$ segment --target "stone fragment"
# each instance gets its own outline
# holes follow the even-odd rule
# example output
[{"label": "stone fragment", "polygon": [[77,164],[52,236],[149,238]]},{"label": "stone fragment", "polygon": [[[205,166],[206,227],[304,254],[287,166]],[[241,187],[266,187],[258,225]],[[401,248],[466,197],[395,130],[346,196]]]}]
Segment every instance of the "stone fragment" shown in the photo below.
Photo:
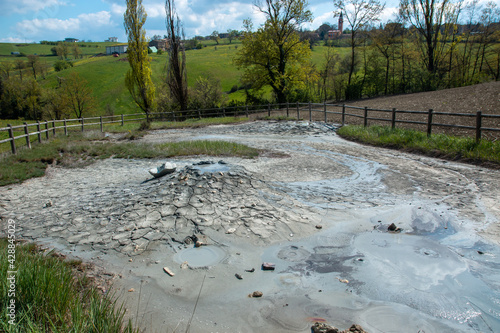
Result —
[{"label": "stone fragment", "polygon": [[325,323],[316,322],[311,328],[312,333],[339,333],[339,330],[336,328]]},{"label": "stone fragment", "polygon": [[263,293],[260,291],[255,291],[247,296],[250,296],[248,297],[255,298],[259,298],[263,296]]},{"label": "stone fragment", "polygon": [[400,232],[401,230],[401,229],[397,227],[393,222],[390,226],[389,224],[388,231],[393,232]]},{"label": "stone fragment", "polygon": [[275,265],[274,263],[264,262],[262,264],[262,270],[269,270],[274,271],[275,269]]},{"label": "stone fragment", "polygon": [[241,275],[237,273],[236,272],[235,276],[237,279],[242,280],[243,279]]},{"label": "stone fragment", "polygon": [[127,291],[129,292],[133,292],[136,290],[133,288],[131,288]]},{"label": "stone fragment", "polygon": [[176,274],[172,272],[174,271],[172,271],[167,267],[163,267],[163,269],[165,272],[166,273],[171,276],[172,276],[172,277]]},{"label": "stone fragment", "polygon": [[232,233],[236,232],[236,228],[229,228],[226,232],[226,234],[234,234]]}]

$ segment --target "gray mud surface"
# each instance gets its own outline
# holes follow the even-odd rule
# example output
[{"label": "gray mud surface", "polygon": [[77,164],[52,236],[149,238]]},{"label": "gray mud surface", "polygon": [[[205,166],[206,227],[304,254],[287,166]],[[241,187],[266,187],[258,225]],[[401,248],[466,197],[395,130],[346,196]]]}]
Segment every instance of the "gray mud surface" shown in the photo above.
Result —
[{"label": "gray mud surface", "polygon": [[[303,122],[254,122],[246,124],[208,127],[203,129],[154,131],[143,138],[144,143],[202,139],[227,140],[274,152],[255,159],[200,157],[170,160],[179,166],[174,174],[151,180],[148,170],[165,161],[107,159],[84,168],[70,169],[51,167],[45,177],[0,189],[0,212],[3,233],[7,219],[15,219],[19,238],[35,241],[69,256],[82,258],[107,271],[113,290],[127,305],[127,315],[149,332],[271,332],[309,332],[314,321],[325,322],[343,329],[356,322],[369,332],[500,332],[500,171],[481,168],[352,143],[338,137],[332,125]],[[261,270],[263,261],[275,264],[276,270]],[[388,226],[393,223],[400,229],[389,233]],[[255,291],[262,291],[263,297],[248,297]],[[167,275],[162,267],[168,267],[175,275]],[[195,241],[203,242],[204,246],[194,247]]]}]

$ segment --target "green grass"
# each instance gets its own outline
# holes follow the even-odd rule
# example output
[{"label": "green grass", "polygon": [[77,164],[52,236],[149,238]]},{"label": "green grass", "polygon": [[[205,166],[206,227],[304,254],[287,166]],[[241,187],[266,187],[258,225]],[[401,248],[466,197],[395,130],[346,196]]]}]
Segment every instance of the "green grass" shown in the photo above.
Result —
[{"label": "green grass", "polygon": [[500,142],[494,142],[486,140],[481,140],[477,143],[474,138],[466,137],[458,137],[441,134],[434,134],[428,137],[426,133],[413,130],[401,129],[397,128],[393,129],[383,126],[372,126],[365,128],[361,126],[353,126],[349,125],[339,129],[338,134],[345,138],[370,144],[380,146],[411,151],[433,156],[454,160],[459,160],[469,162],[494,165],[500,168]]},{"label": "green grass", "polygon": [[[73,72],[79,73],[81,77],[88,81],[93,91],[96,102],[96,107],[92,113],[84,116],[103,115],[109,105],[115,114],[128,114],[141,112],[132,99],[124,84],[125,75],[129,68],[129,63],[125,60],[126,55],[116,58],[111,56],[91,57],[99,53],[105,53],[105,47],[111,43],[83,43],[92,47],[80,47],[83,54],[83,59],[73,60],[74,67],[56,73],[51,66],[58,58],[51,55],[52,45],[28,44],[18,44],[0,43],[0,62],[20,59],[27,61],[27,57],[20,57],[10,56],[11,52],[21,52],[27,55],[36,53],[41,56],[41,61],[47,63],[50,68],[45,80],[40,80],[41,85],[47,87],[57,87],[57,77],[66,77]],[[214,41],[202,41],[206,46],[199,50],[186,50],[188,86],[193,87],[198,77],[209,75],[219,80],[223,89],[227,94],[233,86],[240,86],[240,79],[242,72],[233,65],[233,59],[241,47],[241,42],[236,40],[231,44],[224,40],[217,46]],[[162,89],[162,81],[164,77],[164,71],[167,60],[167,52],[161,55],[151,54],[152,79],[158,90]],[[324,55],[327,50],[326,46],[314,46],[311,60],[318,68],[322,68],[324,61]],[[227,95],[229,100],[244,101],[245,97],[244,92],[240,90]],[[347,52],[348,48],[334,48],[341,54]],[[266,98],[271,98],[270,88],[264,91]],[[30,75],[27,71],[24,75]]]},{"label": "green grass", "polygon": [[[60,135],[42,143],[33,145],[31,149],[19,149],[17,155],[7,154],[0,159],[0,186],[21,182],[31,178],[44,176],[47,165],[53,163],[70,167],[86,165],[97,159],[114,158],[135,158],[139,159],[170,158],[180,156],[208,155],[213,156],[235,156],[245,158],[253,158],[258,156],[259,151],[244,145],[221,141],[187,141],[178,143],[172,142],[160,144],[154,144],[140,143],[128,140],[116,142],[111,142],[104,134],[97,131],[80,132],[74,131],[67,137]],[[181,123],[153,123],[155,128],[180,128],[182,124],[186,127],[198,127],[216,123],[225,123],[234,122],[235,118],[222,118],[222,121],[206,119]],[[125,123],[125,129],[128,134],[126,138],[136,138],[141,136],[145,133],[138,130],[140,124]],[[125,131],[122,127],[120,132]]]},{"label": "green grass", "polygon": [[[124,324],[124,308],[116,303],[116,299],[110,294],[102,295],[94,285],[81,273],[76,274],[76,269],[85,270],[80,261],[64,261],[51,252],[45,254],[33,244],[17,244],[15,251],[15,297],[9,297],[10,290],[7,279],[11,275],[7,273],[9,264],[7,239],[0,239],[0,331],[5,332],[132,332],[140,332],[132,327],[130,323]],[[10,326],[7,306],[11,299],[15,299],[16,324]]]}]

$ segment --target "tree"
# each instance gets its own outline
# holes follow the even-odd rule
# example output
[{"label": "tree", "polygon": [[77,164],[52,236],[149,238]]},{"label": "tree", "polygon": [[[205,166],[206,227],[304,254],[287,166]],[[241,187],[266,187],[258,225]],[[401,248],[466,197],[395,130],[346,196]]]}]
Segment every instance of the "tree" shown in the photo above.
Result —
[{"label": "tree", "polygon": [[219,32],[217,31],[213,31],[211,35],[210,34],[210,39],[215,41],[218,46],[219,44],[220,39],[219,35]]},{"label": "tree", "polygon": [[360,41],[358,38],[359,33],[373,22],[379,21],[379,16],[385,7],[385,4],[381,4],[379,0],[334,0],[334,6],[339,10],[340,14],[344,13],[348,24],[351,35],[350,42],[351,51],[350,66],[348,78],[348,84],[346,94],[346,99],[350,99],[352,95],[351,91],[352,85],[352,79],[356,63],[356,52],[355,54],[356,47],[360,45]]},{"label": "tree", "polygon": [[155,88],[151,79],[151,73],[150,58],[148,55],[148,47],[145,35],[145,30],[143,27],[147,19],[147,15],[142,4],[142,0],[127,0],[127,9],[124,15],[124,24],[128,37],[128,46],[127,51],[130,68],[126,74],[125,83],[134,101],[146,115],[147,120],[149,121],[149,115],[153,110],[155,106]]},{"label": "tree", "polygon": [[36,80],[37,78],[37,72],[40,72],[41,68],[40,60],[38,55],[28,55],[28,65],[32,70],[34,79]]},{"label": "tree", "polygon": [[238,30],[228,29],[227,34],[228,32],[228,38],[230,45],[232,42],[232,40],[238,37],[238,31],[236,31]]},{"label": "tree", "polygon": [[417,34],[417,39],[422,53],[422,57],[426,68],[431,78],[438,72],[438,69],[445,56],[444,48],[450,29],[446,29],[446,25],[453,24],[457,22],[462,2],[462,0],[423,0],[401,0],[400,5],[400,11],[403,16],[410,24],[414,26]]},{"label": "tree", "polygon": [[199,76],[197,80],[190,95],[190,104],[192,109],[202,109],[219,108],[224,104],[225,100],[225,95],[222,90],[220,80],[216,79],[212,77],[203,77]]},{"label": "tree", "polygon": [[94,106],[94,102],[93,93],[92,89],[88,85],[88,83],[85,79],[81,78],[77,72],[72,72],[68,78],[66,78],[62,84],[62,90],[67,100],[68,106],[70,110],[72,110],[77,118],[82,118],[83,114],[91,110]]},{"label": "tree", "polygon": [[324,40],[324,39],[328,38],[328,32],[333,29],[332,28],[331,24],[327,23],[323,23],[316,31],[319,35],[320,40]]},{"label": "tree", "polygon": [[308,41],[301,42],[297,29],[303,22],[312,22],[312,14],[306,7],[307,2],[303,0],[267,0],[263,1],[258,1],[254,4],[260,12],[266,16],[266,21],[263,27],[259,28],[257,32],[252,32],[252,26],[249,20],[245,22],[246,28],[242,44],[234,61],[237,67],[244,70],[243,79],[244,83],[251,84],[256,91],[267,85],[271,86],[278,102],[285,103],[293,90],[303,88],[308,70],[311,53]]},{"label": "tree", "polygon": [[23,78],[23,69],[27,68],[26,67],[26,63],[21,59],[16,59],[15,63],[14,64],[14,69],[18,70],[21,82],[22,82]]},{"label": "tree", "polygon": [[186,59],[184,45],[182,41],[185,39],[181,22],[175,10],[174,0],[166,0],[166,19],[167,37],[169,41],[168,58],[166,82],[173,100],[179,107],[181,111],[186,110],[188,105],[188,89],[187,82]]}]

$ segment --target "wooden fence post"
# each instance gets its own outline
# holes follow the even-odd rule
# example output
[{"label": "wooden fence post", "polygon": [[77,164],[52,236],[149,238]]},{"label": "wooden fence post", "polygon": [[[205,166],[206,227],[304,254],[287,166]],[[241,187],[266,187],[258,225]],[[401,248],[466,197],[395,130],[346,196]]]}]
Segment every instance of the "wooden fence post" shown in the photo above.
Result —
[{"label": "wooden fence post", "polygon": [[101,134],[103,131],[103,119],[101,115],[100,117],[100,128]]},{"label": "wooden fence post", "polygon": [[300,109],[298,100],[296,105],[297,113],[297,119],[299,122],[300,118]]},{"label": "wooden fence post", "polygon": [[364,111],[364,126],[366,129],[368,122],[368,107],[365,106]]},{"label": "wooden fence post", "polygon": [[482,113],[481,111],[477,111],[476,118],[476,142],[478,142],[481,140],[481,136],[482,118]]},{"label": "wooden fence post", "polygon": [[13,154],[15,154],[17,153],[15,143],[14,135],[12,126],[9,124],[7,124],[8,128],[8,131],[9,137],[11,140],[11,149]]},{"label": "wooden fence post", "polygon": [[199,109],[197,110],[198,114],[198,118],[201,120],[202,119],[201,114],[201,110]]},{"label": "wooden fence post", "polygon": [[289,103],[287,100],[286,105],[286,109],[287,119],[289,116]]},{"label": "wooden fence post", "polygon": [[124,114],[121,114],[121,125],[123,128],[124,124]]},{"label": "wooden fence post", "polygon": [[28,125],[25,121],[24,123],[24,130],[26,137],[26,142],[29,149],[31,149],[31,145],[29,133]]},{"label": "wooden fence post", "polygon": [[64,133],[66,137],[68,134],[67,125],[67,121],[68,120],[64,119]]},{"label": "wooden fence post", "polygon": [[225,107],[222,108],[223,113],[223,117],[226,117]]},{"label": "wooden fence post", "polygon": [[309,121],[312,122],[312,105],[310,101],[309,102],[309,106],[308,104],[309,112]]},{"label": "wooden fence post", "polygon": [[342,120],[341,122],[343,127],[345,124],[345,104],[343,104],[342,107]]},{"label": "wooden fence post", "polygon": [[56,120],[52,119],[52,124],[53,138],[56,134],[56,130],[55,121]]},{"label": "wooden fence post", "polygon": [[324,120],[326,124],[327,122],[327,110],[326,101],[324,101]]},{"label": "wooden fence post", "polygon": [[37,121],[37,129],[38,135],[37,133],[38,138],[38,142],[41,143],[41,130],[40,121]]},{"label": "wooden fence post", "polygon": [[247,104],[245,109],[246,115],[247,119],[249,116],[249,111],[248,106]]},{"label": "wooden fence post", "polygon": [[428,114],[427,131],[427,136],[430,137],[432,132],[432,125],[433,113],[433,109],[429,109]]},{"label": "wooden fence post", "polygon": [[81,127],[81,131],[84,132],[84,118],[81,118],[81,122],[82,126]]},{"label": "wooden fence post", "polygon": [[45,121],[45,128],[46,138],[48,141],[49,137],[48,122],[49,121]]},{"label": "wooden fence post", "polygon": [[391,127],[394,131],[395,128],[396,122],[396,108],[394,108],[393,107],[392,112]]},{"label": "wooden fence post", "polygon": [[271,112],[270,105],[268,102],[268,117],[272,116],[271,115]]}]

